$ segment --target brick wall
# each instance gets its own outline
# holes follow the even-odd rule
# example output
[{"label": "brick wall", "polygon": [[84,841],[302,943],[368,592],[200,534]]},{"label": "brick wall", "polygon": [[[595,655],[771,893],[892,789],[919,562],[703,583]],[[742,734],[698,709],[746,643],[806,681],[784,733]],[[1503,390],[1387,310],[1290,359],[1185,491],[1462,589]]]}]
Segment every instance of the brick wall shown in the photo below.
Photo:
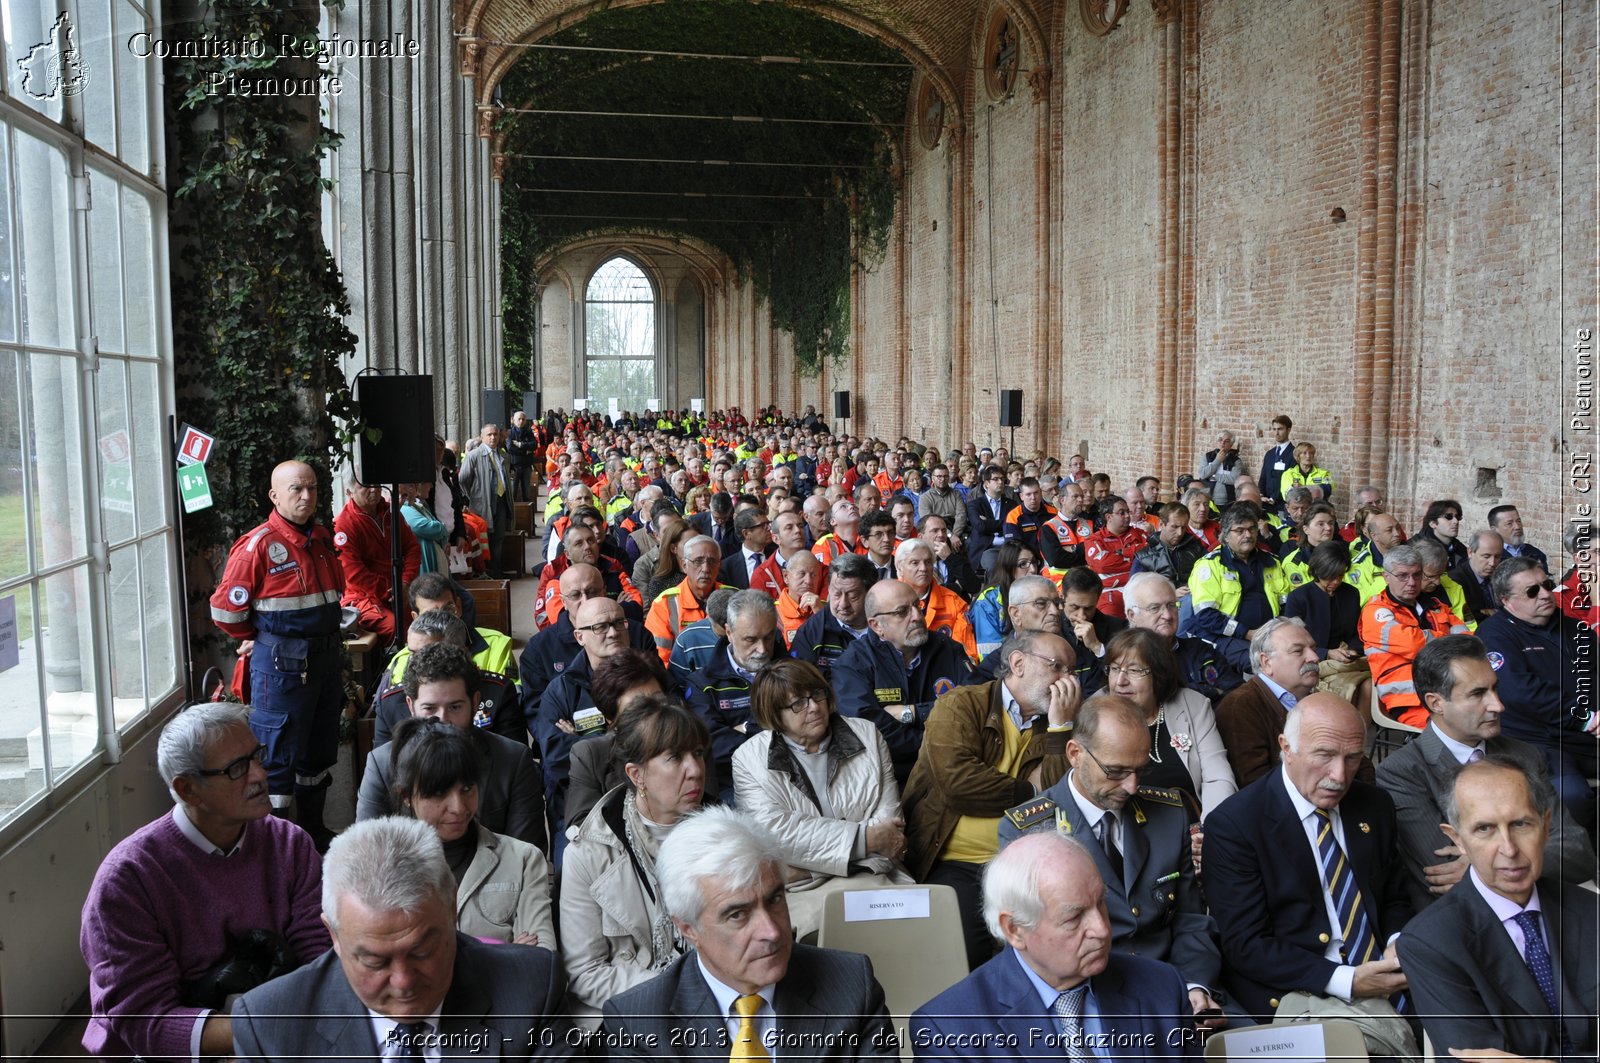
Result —
[{"label": "brick wall", "polygon": [[1016,443],[1065,455],[1087,440],[1089,465],[1124,483],[1145,470],[1191,471],[1218,428],[1232,428],[1255,469],[1271,416],[1287,412],[1339,482],[1338,502],[1368,474],[1383,481],[1395,510],[1410,527],[1429,498],[1458,497],[1475,525],[1495,501],[1519,502],[1540,545],[1554,548],[1560,532],[1562,381],[1575,328],[1595,325],[1595,24],[1552,0],[1512,9],[1484,0],[1402,5],[1391,0],[1173,0],[1183,21],[1163,29],[1149,5],[1134,5],[1111,36],[1089,36],[1072,0],[1027,6],[1051,53],[1024,57],[1052,73],[1040,97],[1026,81],[1004,102],[990,99],[975,48],[989,10],[974,3],[898,4],[891,25],[956,83],[947,136],[930,152],[908,124],[898,228],[884,261],[853,284],[853,358],[813,379],[795,378],[785,336],[772,343],[765,308],[729,276],[707,304],[707,364],[712,404],[814,403],[829,414],[833,390],[853,391],[856,432],[1005,441],[995,424],[998,388],[1023,387],[1025,420]]}]

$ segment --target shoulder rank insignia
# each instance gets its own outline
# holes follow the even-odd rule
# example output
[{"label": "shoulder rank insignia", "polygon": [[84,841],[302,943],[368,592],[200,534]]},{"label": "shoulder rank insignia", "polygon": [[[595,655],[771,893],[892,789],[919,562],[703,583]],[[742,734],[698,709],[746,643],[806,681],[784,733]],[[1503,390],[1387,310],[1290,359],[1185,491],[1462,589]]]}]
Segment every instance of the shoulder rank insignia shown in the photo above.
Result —
[{"label": "shoulder rank insignia", "polygon": [[1018,830],[1026,831],[1046,823],[1053,819],[1057,810],[1057,804],[1047,797],[1038,797],[1031,801],[1018,805],[1006,810],[1005,815]]},{"label": "shoulder rank insignia", "polygon": [[1162,804],[1183,807],[1184,803],[1180,790],[1169,788],[1139,787],[1136,796],[1140,798]]}]

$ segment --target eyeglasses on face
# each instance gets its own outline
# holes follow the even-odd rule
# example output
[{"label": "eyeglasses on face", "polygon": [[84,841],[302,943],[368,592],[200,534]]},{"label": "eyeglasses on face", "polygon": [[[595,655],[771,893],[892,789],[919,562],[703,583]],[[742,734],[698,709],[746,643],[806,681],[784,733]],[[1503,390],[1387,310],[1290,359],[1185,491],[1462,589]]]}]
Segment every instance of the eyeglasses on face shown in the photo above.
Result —
[{"label": "eyeglasses on face", "polygon": [[575,628],[575,630],[598,635],[610,632],[620,632],[626,629],[627,621],[626,616],[620,616],[613,619],[602,621],[589,625]]},{"label": "eyeglasses on face", "polygon": [[887,616],[899,620],[903,620],[908,618],[915,614],[916,610],[916,603],[912,602],[893,610],[886,610],[871,614],[871,618],[878,618]]},{"label": "eyeglasses on face", "polygon": [[802,715],[814,706],[826,710],[828,703],[828,691],[814,690],[802,695],[782,708],[785,712],[794,715]]},{"label": "eyeglasses on face", "polygon": [[1060,597],[1040,597],[1017,603],[1018,607],[1033,607],[1041,612],[1060,611],[1065,605]]},{"label": "eyeglasses on face", "polygon": [[1553,593],[1556,589],[1556,585],[1553,580],[1547,578],[1541,582],[1530,585],[1522,590],[1522,595],[1528,599],[1534,599],[1538,597],[1541,592],[1549,592]]},{"label": "eyeglasses on face", "polygon": [[1152,673],[1150,668],[1146,667],[1126,665],[1119,663],[1115,663],[1107,666],[1107,673],[1112,676],[1119,675],[1134,679],[1141,679],[1149,677]]},{"label": "eyeglasses on face", "polygon": [[1108,781],[1113,782],[1119,782],[1125,780],[1131,776],[1141,775],[1142,767],[1108,767],[1101,762],[1087,746],[1082,746],[1083,750],[1097,766]]},{"label": "eyeglasses on face", "polygon": [[239,757],[218,769],[197,769],[192,773],[199,777],[224,777],[235,782],[244,777],[248,772],[252,763],[259,763],[263,761],[268,747],[261,743],[252,753]]},{"label": "eyeglasses on face", "polygon": [[1045,662],[1055,674],[1064,675],[1071,672],[1073,666],[1070,662],[1063,661],[1029,650],[1022,650],[1025,654]]}]

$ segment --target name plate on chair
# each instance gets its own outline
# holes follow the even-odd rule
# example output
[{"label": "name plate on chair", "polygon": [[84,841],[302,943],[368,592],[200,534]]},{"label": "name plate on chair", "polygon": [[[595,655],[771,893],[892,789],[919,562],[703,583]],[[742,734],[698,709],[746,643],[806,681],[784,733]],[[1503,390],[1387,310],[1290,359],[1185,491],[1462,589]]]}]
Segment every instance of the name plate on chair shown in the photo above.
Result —
[{"label": "name plate on chair", "polygon": [[928,918],[930,914],[929,890],[917,888],[902,889],[862,890],[844,892],[844,918],[846,922]]},{"label": "name plate on chair", "polygon": [[1323,1026],[1317,1022],[1300,1025],[1283,1025],[1263,1026],[1226,1034],[1225,1049],[1228,1058],[1263,1058],[1326,1061],[1327,1055]]}]

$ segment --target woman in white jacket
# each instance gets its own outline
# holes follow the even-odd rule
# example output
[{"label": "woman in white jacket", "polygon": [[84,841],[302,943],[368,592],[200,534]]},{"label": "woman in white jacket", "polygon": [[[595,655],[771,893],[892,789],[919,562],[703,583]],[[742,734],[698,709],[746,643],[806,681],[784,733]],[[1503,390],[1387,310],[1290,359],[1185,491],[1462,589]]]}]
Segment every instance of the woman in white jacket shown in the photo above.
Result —
[{"label": "woman in white jacket", "polygon": [[792,927],[802,941],[819,929],[824,895],[840,888],[913,882],[900,863],[905,854],[906,840],[890,753],[876,726],[864,719],[840,717],[828,680],[814,664],[796,659],[781,659],[759,672],[752,686],[751,714],[762,730],[739,747],[732,760],[737,807],[772,829],[783,843],[791,869],[788,900]]},{"label": "woman in white jacket", "polygon": [[1150,760],[1140,775],[1140,785],[1181,791],[1194,819],[1202,819],[1238,789],[1208,698],[1182,685],[1179,667],[1169,640],[1147,629],[1129,628],[1108,639],[1104,658],[1109,692],[1130,698],[1144,713],[1152,734]]},{"label": "woman in white jacket", "polygon": [[675,698],[657,694],[631,704],[617,718],[613,755],[622,764],[627,781],[604,794],[575,832],[563,858],[560,912],[562,952],[575,1024],[590,1030],[599,1024],[601,1007],[615,995],[655,976],[686,950],[664,906],[654,864],[661,841],[680,820],[700,807],[704,792],[709,733],[703,721]]},{"label": "woman in white jacket", "polygon": [[488,830],[476,820],[481,764],[478,753],[466,735],[454,727],[434,719],[407,718],[396,728],[393,739],[397,806],[406,814],[430,824],[439,836],[457,883],[457,927],[461,932],[486,940],[543,947],[554,951],[556,946],[551,907],[549,865],[540,850],[529,843]]}]

